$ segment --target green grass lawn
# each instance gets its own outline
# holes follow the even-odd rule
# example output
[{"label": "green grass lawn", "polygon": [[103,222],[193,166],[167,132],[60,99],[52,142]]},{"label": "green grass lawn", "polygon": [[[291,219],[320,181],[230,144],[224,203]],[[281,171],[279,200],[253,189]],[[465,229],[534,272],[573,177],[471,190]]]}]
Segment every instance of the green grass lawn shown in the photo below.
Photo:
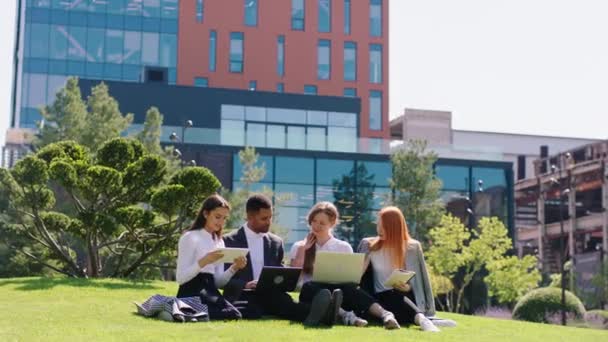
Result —
[{"label": "green grass lawn", "polygon": [[281,340],[291,341],[302,340],[360,340],[373,341],[383,339],[417,341],[608,341],[608,331],[537,324],[515,321],[501,320],[442,313],[442,317],[452,318],[459,323],[456,328],[444,328],[440,334],[422,333],[417,326],[388,332],[379,326],[360,328],[337,326],[330,328],[306,328],[299,324],[275,320],[195,323],[181,324],[148,319],[135,315],[133,301],[142,302],[154,294],[174,295],[177,284],[168,282],[152,282],[136,283],[118,280],[86,280],[57,278],[53,279],[39,278],[17,278],[13,279],[0,279],[0,341],[33,341],[70,340],[87,341],[110,340],[130,341],[177,340],[184,342],[218,340],[264,340],[268,341]]}]

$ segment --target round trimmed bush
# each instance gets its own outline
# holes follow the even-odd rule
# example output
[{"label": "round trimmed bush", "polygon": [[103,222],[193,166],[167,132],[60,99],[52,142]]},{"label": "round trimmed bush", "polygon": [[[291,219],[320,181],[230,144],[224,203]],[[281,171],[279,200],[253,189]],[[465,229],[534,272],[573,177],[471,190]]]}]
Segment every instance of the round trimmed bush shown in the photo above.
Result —
[{"label": "round trimmed bush", "polygon": [[[530,292],[521,298],[517,303],[513,311],[513,318],[515,319],[536,322],[548,323],[550,317],[560,313],[561,307],[561,289],[557,288],[546,287],[537,289]],[[578,319],[582,319],[586,311],[581,301],[572,293],[566,290],[566,311],[569,317],[573,317]]]}]

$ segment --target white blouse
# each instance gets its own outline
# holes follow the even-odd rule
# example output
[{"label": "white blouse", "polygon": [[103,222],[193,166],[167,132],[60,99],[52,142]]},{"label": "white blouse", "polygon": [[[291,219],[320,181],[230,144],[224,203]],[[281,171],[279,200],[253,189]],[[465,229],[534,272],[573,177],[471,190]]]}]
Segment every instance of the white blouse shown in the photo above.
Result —
[{"label": "white blouse", "polygon": [[392,290],[394,288],[384,286],[384,284],[389,278],[395,269],[392,263],[390,252],[386,248],[382,248],[379,250],[370,252],[369,256],[373,269],[374,289],[376,293]]},{"label": "white blouse", "polygon": [[206,273],[214,275],[215,283],[218,288],[223,287],[235,273],[231,268],[224,270],[224,263],[209,264],[202,268],[199,266],[198,261],[208,253],[216,249],[226,247],[222,239],[213,239],[213,235],[204,229],[197,230],[191,230],[186,232],[180,237],[178,245],[178,254],[176,276],[176,280],[180,285],[186,283],[196,277],[198,273]]},{"label": "white blouse", "polygon": [[[348,242],[332,237],[322,245],[316,243],[316,252],[321,251],[343,253],[353,253],[352,246]],[[301,240],[294,243],[290,251],[290,259],[292,260],[296,258],[297,252],[300,247],[306,245],[306,240]]]}]

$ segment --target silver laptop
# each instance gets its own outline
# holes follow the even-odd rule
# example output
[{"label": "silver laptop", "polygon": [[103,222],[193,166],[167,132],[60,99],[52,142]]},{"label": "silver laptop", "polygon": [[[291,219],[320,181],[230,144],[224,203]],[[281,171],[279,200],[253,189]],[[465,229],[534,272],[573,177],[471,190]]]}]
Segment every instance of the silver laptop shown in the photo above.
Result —
[{"label": "silver laptop", "polygon": [[365,254],[359,253],[341,253],[318,251],[316,255],[314,266],[312,281],[324,283],[337,284],[343,284],[347,283],[352,284],[359,284],[363,273],[363,269]]}]

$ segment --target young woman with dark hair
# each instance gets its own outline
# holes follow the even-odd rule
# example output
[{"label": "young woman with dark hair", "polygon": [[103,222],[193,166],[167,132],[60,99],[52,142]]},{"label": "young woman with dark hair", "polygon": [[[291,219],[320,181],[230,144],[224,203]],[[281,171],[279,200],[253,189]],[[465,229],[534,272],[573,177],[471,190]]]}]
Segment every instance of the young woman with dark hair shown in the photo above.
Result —
[{"label": "young woman with dark hair", "polygon": [[225,247],[222,238],[222,232],[225,221],[229,215],[230,205],[225,199],[216,194],[206,198],[195,220],[189,229],[180,237],[178,247],[178,255],[176,276],[179,287],[177,297],[183,297],[200,296],[202,302],[208,306],[210,319],[236,319],[241,318],[241,313],[231,304],[223,298],[218,289],[224,286],[237,271],[245,267],[247,262],[245,257],[236,258],[229,268],[224,270],[224,263],[216,263],[224,256],[216,249]]},{"label": "young woman with dark hair", "polygon": [[356,285],[342,284],[331,284],[312,282],[311,279],[317,251],[323,251],[343,253],[354,253],[349,243],[335,238],[331,232],[338,222],[340,216],[337,209],[331,202],[318,202],[310,211],[307,218],[311,230],[306,239],[296,242],[291,248],[291,266],[303,268],[302,286],[300,297],[300,302],[309,302],[318,291],[325,289],[332,291],[340,290],[343,295],[343,303],[338,314],[345,325],[351,325],[361,327],[367,325],[367,321],[357,316],[362,315],[375,317],[381,319],[387,329],[392,329],[398,326],[393,314],[383,309],[371,296]]}]

